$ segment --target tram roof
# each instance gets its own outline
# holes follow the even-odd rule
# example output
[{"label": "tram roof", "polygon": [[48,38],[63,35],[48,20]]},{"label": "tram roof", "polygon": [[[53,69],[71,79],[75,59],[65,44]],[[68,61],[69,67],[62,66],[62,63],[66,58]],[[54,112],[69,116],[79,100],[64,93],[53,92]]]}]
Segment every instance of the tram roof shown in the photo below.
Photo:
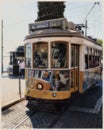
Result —
[{"label": "tram roof", "polygon": [[58,19],[53,19],[41,21],[36,22],[32,23],[29,24],[29,36],[28,34],[25,38],[25,40],[28,39],[43,37],[79,37],[85,39],[98,45],[101,46],[101,45],[92,39],[88,37],[85,37],[80,30],[76,30],[75,27],[76,29],[76,25],[72,22],[67,21],[67,19],[65,18],[56,18]]},{"label": "tram roof", "polygon": [[92,39],[89,38],[84,36],[81,32],[74,30],[68,30],[67,28],[67,30],[55,28],[49,28],[47,29],[43,29],[37,30],[34,32],[33,32],[25,37],[25,41],[27,39],[37,38],[42,37],[63,37],[61,36],[66,37],[78,37],[83,38],[89,41],[94,43],[95,44],[100,45],[98,46],[103,46]]}]

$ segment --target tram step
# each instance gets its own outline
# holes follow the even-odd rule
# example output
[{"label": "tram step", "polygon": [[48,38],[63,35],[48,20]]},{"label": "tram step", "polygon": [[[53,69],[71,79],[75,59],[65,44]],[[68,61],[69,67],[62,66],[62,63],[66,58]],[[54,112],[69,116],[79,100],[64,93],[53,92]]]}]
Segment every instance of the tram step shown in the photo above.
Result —
[{"label": "tram step", "polygon": [[43,103],[40,103],[36,101],[32,101],[28,103],[27,106],[29,109],[34,109],[32,108],[44,111],[55,112],[57,112],[55,107],[54,104],[49,104],[45,103],[47,104]]}]

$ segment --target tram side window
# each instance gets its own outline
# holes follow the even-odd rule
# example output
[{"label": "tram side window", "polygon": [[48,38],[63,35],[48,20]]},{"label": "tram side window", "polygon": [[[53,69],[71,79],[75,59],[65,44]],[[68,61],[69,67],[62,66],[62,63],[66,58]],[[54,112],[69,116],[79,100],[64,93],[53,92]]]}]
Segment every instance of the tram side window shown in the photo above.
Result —
[{"label": "tram side window", "polygon": [[39,68],[47,68],[48,66],[48,43],[40,42],[36,43],[34,43],[34,50],[33,48],[34,52],[33,53],[34,57],[33,64],[34,62],[34,67]]},{"label": "tram side window", "polygon": [[79,56],[78,58],[79,54],[79,47],[75,45],[71,45],[71,67],[78,67],[79,60]]},{"label": "tram side window", "polygon": [[74,46],[72,46],[71,49],[71,67],[74,67],[75,63],[75,59],[74,52]]},{"label": "tram side window", "polygon": [[88,69],[88,55],[86,53],[85,58],[85,69]]},{"label": "tram side window", "polygon": [[75,62],[75,66],[78,66],[79,60],[78,56],[79,56],[78,46],[76,46],[75,49],[75,58],[76,56],[75,60],[76,58]]},{"label": "tram side window", "polygon": [[89,48],[90,52],[86,52],[85,57],[85,69],[93,68],[99,66],[101,62],[101,51],[91,48]]},{"label": "tram side window", "polygon": [[26,61],[25,66],[30,68],[31,66],[32,54],[32,48],[31,44],[26,44],[26,50],[25,48],[26,52]]},{"label": "tram side window", "polygon": [[98,56],[99,57],[98,60],[98,65],[100,66],[101,65],[101,61],[102,53],[103,52],[99,51]]},{"label": "tram side window", "polygon": [[92,57],[93,59],[92,55],[89,55],[89,68],[93,68],[93,60]]},{"label": "tram side window", "polygon": [[51,46],[51,67],[54,68],[63,68],[63,67],[67,68],[68,66],[68,50],[67,43],[52,43]]}]

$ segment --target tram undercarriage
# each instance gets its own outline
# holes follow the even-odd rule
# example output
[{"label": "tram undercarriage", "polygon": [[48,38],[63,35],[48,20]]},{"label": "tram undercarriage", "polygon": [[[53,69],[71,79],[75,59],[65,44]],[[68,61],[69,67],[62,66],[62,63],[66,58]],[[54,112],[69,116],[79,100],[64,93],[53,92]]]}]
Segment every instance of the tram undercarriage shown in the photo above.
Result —
[{"label": "tram undercarriage", "polygon": [[27,97],[25,98],[29,101],[28,102],[26,106],[29,110],[34,110],[35,109],[44,111],[55,112],[61,112],[66,109],[67,109],[67,108],[69,104],[69,99],[61,100],[48,100],[36,99],[28,97]]}]

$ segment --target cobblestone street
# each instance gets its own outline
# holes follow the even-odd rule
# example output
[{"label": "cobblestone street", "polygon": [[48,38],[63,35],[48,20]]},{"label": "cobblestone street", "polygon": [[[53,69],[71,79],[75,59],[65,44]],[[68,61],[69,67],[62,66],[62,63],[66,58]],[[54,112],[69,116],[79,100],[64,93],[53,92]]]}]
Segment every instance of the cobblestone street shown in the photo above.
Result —
[{"label": "cobblestone street", "polygon": [[26,107],[27,101],[23,101],[14,106],[13,106],[2,113],[2,128],[102,128],[102,88],[98,86],[97,86],[93,88],[82,94],[79,94],[70,99],[70,102],[67,110],[59,114],[47,112],[40,111],[34,110],[33,112],[28,110]]},{"label": "cobblestone street", "polygon": [[64,115],[57,123],[58,124],[55,124],[53,128],[102,128],[102,88],[98,86],[93,88],[92,88],[86,92],[73,98],[70,103],[68,110],[66,111]]}]

